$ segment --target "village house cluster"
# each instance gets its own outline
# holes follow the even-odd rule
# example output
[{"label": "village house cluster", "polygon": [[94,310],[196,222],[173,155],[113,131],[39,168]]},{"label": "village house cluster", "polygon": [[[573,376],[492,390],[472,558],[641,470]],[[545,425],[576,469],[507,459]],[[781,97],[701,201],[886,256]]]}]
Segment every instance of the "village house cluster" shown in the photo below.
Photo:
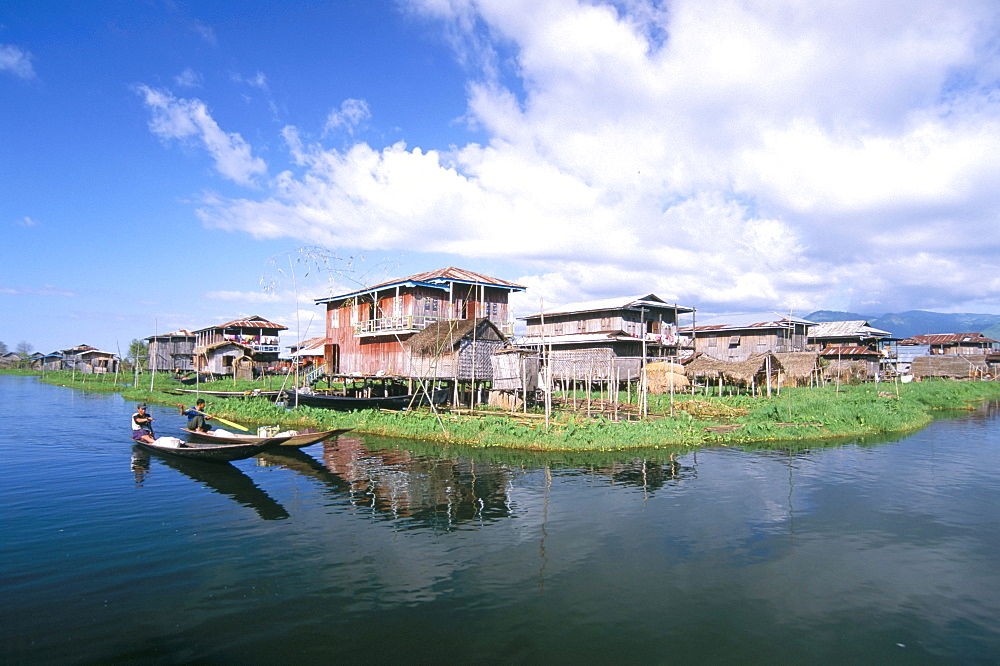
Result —
[{"label": "village house cluster", "polygon": [[[299,383],[306,386],[322,378],[373,378],[463,383],[472,391],[486,389],[524,393],[535,390],[543,367],[554,377],[575,381],[636,381],[651,364],[667,363],[688,382],[713,382],[761,386],[772,383],[801,384],[837,378],[863,381],[897,376],[970,378],[991,376],[1000,360],[997,342],[978,333],[947,333],[898,338],[863,321],[812,322],[795,316],[772,313],[735,314],[699,321],[696,308],[669,302],[652,293],[563,305],[523,316],[524,334],[517,336],[508,297],[526,287],[452,266],[378,284],[371,287],[315,300],[325,308],[325,335],[299,341],[280,359],[279,333],[287,328],[256,315],[193,331],[183,330],[149,336],[149,370],[251,378],[295,364],[305,372]],[[83,345],[32,358],[33,367],[100,373],[115,371],[118,356]]]}]

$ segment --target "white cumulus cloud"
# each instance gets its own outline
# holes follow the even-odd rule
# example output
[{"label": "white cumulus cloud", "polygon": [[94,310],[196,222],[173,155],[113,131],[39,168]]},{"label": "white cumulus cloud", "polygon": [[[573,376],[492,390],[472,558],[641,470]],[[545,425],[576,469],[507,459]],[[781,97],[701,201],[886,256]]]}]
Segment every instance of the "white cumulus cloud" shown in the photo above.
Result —
[{"label": "white cumulus cloud", "polygon": [[352,135],[359,129],[363,128],[364,124],[372,117],[368,105],[364,100],[354,99],[348,99],[343,102],[338,110],[334,110],[329,113],[324,128],[324,134],[328,134],[341,129]]},{"label": "white cumulus cloud", "polygon": [[[444,146],[354,144],[338,150],[304,138],[315,133],[292,126],[282,130],[291,164],[268,182],[264,194],[237,198],[206,198],[198,213],[210,225],[340,247],[454,253],[474,269],[476,258],[507,259],[525,266],[520,280],[551,303],[653,291],[669,299],[714,310],[848,308],[942,307],[963,300],[991,303],[1000,238],[996,182],[1000,172],[1000,56],[995,38],[1000,15],[991,1],[943,3],[932,0],[848,0],[844,2],[695,0],[614,2],[565,0],[412,0],[411,7],[436,21],[469,73],[466,119],[481,138]],[[266,173],[241,138],[219,130],[202,103],[143,88],[156,133],[165,138],[202,137],[224,174],[244,184]],[[373,112],[361,100],[348,100],[328,117],[322,132],[353,131],[372,121]]]},{"label": "white cumulus cloud", "polygon": [[205,104],[201,100],[176,98],[168,92],[141,85],[137,89],[152,114],[150,130],[163,139],[198,139],[213,158],[216,170],[223,176],[241,185],[250,185],[259,177],[266,174],[267,168],[263,160],[252,155],[250,145],[237,133],[224,132],[211,116]]},{"label": "white cumulus cloud", "polygon": [[32,57],[30,53],[15,45],[7,44],[0,44],[0,72],[7,72],[21,79],[33,79],[37,76],[31,63]]}]

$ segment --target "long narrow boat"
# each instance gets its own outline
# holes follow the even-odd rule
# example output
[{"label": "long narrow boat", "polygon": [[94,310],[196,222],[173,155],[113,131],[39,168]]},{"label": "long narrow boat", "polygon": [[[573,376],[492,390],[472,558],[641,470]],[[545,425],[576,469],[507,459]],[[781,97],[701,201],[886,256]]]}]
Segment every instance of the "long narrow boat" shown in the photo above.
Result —
[{"label": "long narrow boat", "polygon": [[158,453],[199,460],[225,462],[246,459],[271,448],[280,446],[280,442],[267,441],[263,443],[217,444],[192,444],[174,437],[160,437],[152,443],[134,442],[140,446]]},{"label": "long narrow boat", "polygon": [[222,434],[211,431],[207,432],[198,432],[185,428],[181,429],[188,434],[189,441],[193,441],[220,444],[242,444],[275,442],[281,447],[288,447],[301,448],[340,435],[353,429],[345,428],[319,432],[305,432],[287,431],[296,434],[287,434],[281,433],[268,437],[262,437],[249,434],[229,433]]},{"label": "long narrow boat", "polygon": [[269,391],[256,389],[248,391],[232,391],[210,390],[186,389],[174,389],[168,392],[176,395],[187,394],[200,394],[223,398],[232,397],[278,397],[283,391],[273,390]]},{"label": "long narrow boat", "polygon": [[[299,405],[344,411],[371,409],[383,409],[400,410],[427,403],[427,398],[425,394],[421,393],[396,396],[366,398],[296,392],[289,396],[289,404],[293,404],[297,397]],[[449,389],[439,389],[432,392],[432,399],[434,404],[441,404],[447,401],[450,393]]]}]

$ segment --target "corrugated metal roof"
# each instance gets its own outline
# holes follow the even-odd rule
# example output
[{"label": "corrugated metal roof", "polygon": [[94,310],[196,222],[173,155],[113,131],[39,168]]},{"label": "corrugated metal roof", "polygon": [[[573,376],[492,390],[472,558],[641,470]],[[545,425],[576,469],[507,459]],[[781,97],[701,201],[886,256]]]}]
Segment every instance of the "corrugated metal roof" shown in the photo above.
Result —
[{"label": "corrugated metal roof", "polygon": [[823,349],[819,354],[823,356],[854,356],[863,355],[880,356],[879,352],[875,351],[868,347],[863,345],[849,346],[843,345],[841,346],[829,346]]},{"label": "corrugated metal roof", "polygon": [[870,326],[866,320],[851,320],[849,321],[823,322],[816,324],[809,329],[809,337],[817,338],[838,337],[888,337],[891,333]]},{"label": "corrugated metal roof", "polygon": [[287,327],[269,321],[259,316],[251,316],[253,317],[235,320],[219,325],[199,329],[194,333],[216,329],[235,328],[251,328],[277,330],[287,330]]},{"label": "corrugated metal roof", "polygon": [[288,348],[297,350],[297,352],[309,351],[318,349],[321,350],[327,341],[327,337],[314,337],[302,341],[295,345],[289,345]]},{"label": "corrugated metal roof", "polygon": [[179,330],[167,333],[162,333],[147,337],[146,340],[152,340],[160,338],[187,337],[194,337],[194,333],[191,332],[185,329],[179,329]]},{"label": "corrugated metal roof", "polygon": [[695,309],[668,303],[653,293],[644,295],[638,296],[616,297],[582,302],[570,303],[520,318],[525,320],[539,317],[543,314],[547,316],[552,315],[572,314],[599,311],[621,310],[630,308],[637,309],[642,307],[653,308],[660,308],[672,310],[676,309],[678,313],[691,313]]},{"label": "corrugated metal roof", "polygon": [[463,269],[452,267],[441,269],[414,275],[407,279],[420,282],[449,281],[490,285],[510,288],[514,290],[525,290],[523,286],[510,282]]},{"label": "corrugated metal roof", "polygon": [[916,335],[902,342],[901,344],[927,344],[931,345],[952,344],[957,344],[962,342],[985,343],[994,343],[998,341],[985,337],[980,333],[948,333],[946,334],[938,334]]},{"label": "corrugated metal roof", "polygon": [[[813,325],[815,322],[792,316],[778,313],[738,313],[710,318],[697,325],[696,331],[713,330],[734,330],[760,328],[784,328],[792,324]],[[690,330],[690,326],[681,330]]]},{"label": "corrugated metal roof", "polygon": [[424,286],[446,288],[449,283],[458,283],[490,286],[503,288],[512,291],[524,291],[525,287],[514,283],[466,270],[453,267],[448,267],[441,269],[417,274],[404,278],[392,280],[352,292],[330,297],[315,299],[315,303],[324,303],[341,300],[398,286]]},{"label": "corrugated metal roof", "polygon": [[603,333],[591,334],[586,333],[584,334],[572,334],[553,336],[525,336],[516,340],[517,345],[531,346],[546,345],[550,344],[555,345],[568,344],[591,343],[614,341],[627,341],[642,342],[641,338],[622,333]]}]

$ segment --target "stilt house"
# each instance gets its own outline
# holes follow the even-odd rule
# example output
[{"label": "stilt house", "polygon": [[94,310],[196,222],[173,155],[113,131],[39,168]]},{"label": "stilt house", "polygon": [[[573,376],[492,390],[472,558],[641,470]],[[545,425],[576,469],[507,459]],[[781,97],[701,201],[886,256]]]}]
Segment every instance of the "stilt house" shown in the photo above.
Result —
[{"label": "stilt house", "polygon": [[981,333],[975,332],[973,333],[955,333],[919,335],[900,341],[900,347],[917,347],[926,345],[930,355],[980,355],[989,353],[995,350],[998,344],[997,340],[987,338]]},{"label": "stilt house", "polygon": [[[523,286],[458,268],[450,267],[382,283],[365,289],[315,300],[327,308],[325,358],[328,375],[386,375],[406,377],[411,375],[411,348],[404,343],[431,325],[455,326],[457,322],[488,319],[492,327],[504,337],[513,333],[513,322],[508,306],[509,293],[525,290]],[[416,360],[412,371],[420,375],[428,371],[424,360]]]},{"label": "stilt house", "polygon": [[114,373],[118,368],[119,359],[115,354],[99,350],[89,345],[78,345],[77,347],[61,350],[62,359],[61,364],[63,370],[74,370],[86,374],[99,374]]},{"label": "stilt house", "polygon": [[568,304],[524,317],[527,324],[526,336],[518,340],[518,347],[546,352],[551,360],[554,376],[597,379],[635,379],[639,374],[643,358],[676,357],[681,342],[677,326],[678,314],[695,312],[693,308],[668,303],[654,294],[642,295]]},{"label": "stilt house", "polygon": [[187,372],[194,369],[194,351],[196,336],[192,333],[184,329],[168,333],[155,335],[145,338],[148,344],[149,364],[149,370],[173,372]]},{"label": "stilt house", "polygon": [[846,321],[822,322],[809,327],[808,334],[808,342],[820,351],[828,347],[852,347],[865,346],[877,352],[884,343],[893,340],[890,333],[873,327],[866,321],[862,320]]},{"label": "stilt house", "polygon": [[14,352],[6,352],[0,355],[0,366],[7,367],[11,367],[21,362],[22,360],[21,356]]},{"label": "stilt house", "polygon": [[312,337],[288,347],[292,358],[300,365],[314,365],[323,363],[324,352],[324,348],[327,341],[325,337]]},{"label": "stilt house", "polygon": [[888,369],[894,368],[895,352],[889,344],[899,339],[891,337],[890,333],[870,326],[869,322],[862,320],[845,321],[823,322],[811,326],[808,333],[810,346],[818,351],[820,357],[824,359],[827,377],[838,377],[843,381],[852,379],[863,380],[874,378],[883,371],[883,365]]},{"label": "stilt house", "polygon": [[279,332],[288,328],[257,316],[254,316],[195,331],[194,362],[196,371],[221,376],[234,376],[248,379],[277,364],[279,353]]},{"label": "stilt house", "polygon": [[491,359],[496,352],[508,345],[506,338],[495,324],[486,318],[432,322],[426,328],[412,336],[405,344],[411,353],[409,376],[427,379],[455,379],[465,382],[492,379],[493,375]]},{"label": "stilt house", "polygon": [[682,328],[680,333],[692,336],[695,352],[705,354],[715,359],[732,362],[745,361],[758,354],[807,351],[808,330],[815,322],[787,315],[772,313],[751,313],[721,316],[701,322],[697,326]]}]

